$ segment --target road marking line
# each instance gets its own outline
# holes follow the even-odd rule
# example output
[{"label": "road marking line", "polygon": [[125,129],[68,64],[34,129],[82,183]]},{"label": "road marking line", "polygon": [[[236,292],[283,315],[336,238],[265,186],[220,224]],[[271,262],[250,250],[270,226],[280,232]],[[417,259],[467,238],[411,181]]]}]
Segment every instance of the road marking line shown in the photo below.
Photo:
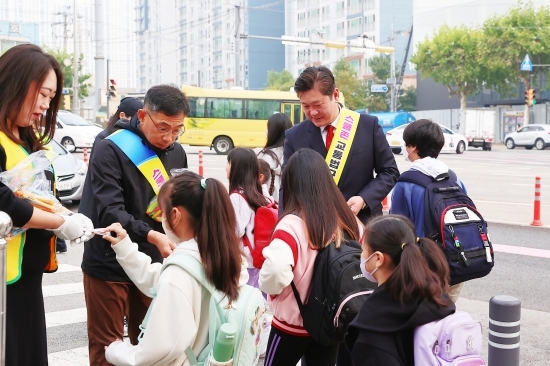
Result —
[{"label": "road marking line", "polygon": [[60,273],[82,271],[80,266],[77,266],[65,264],[59,264],[58,270],[55,272],[53,273]]},{"label": "road marking line", "polygon": [[61,351],[48,354],[48,360],[50,365],[61,366],[85,366],[89,365],[88,347],[78,347],[80,348],[75,348],[64,351]]},{"label": "road marking line", "polygon": [[84,291],[82,282],[78,282],[74,283],[70,283],[54,285],[42,286],[43,293],[43,297],[47,297],[67,295],[74,294],[83,293]]},{"label": "road marking line", "polygon": [[46,322],[46,327],[48,328],[65,325],[86,322],[87,318],[87,313],[85,307],[81,308],[77,308],[73,309],[54,312],[49,312],[45,314]]},{"label": "road marking line", "polygon": [[542,258],[550,258],[550,250],[526,247],[506,245],[500,244],[493,244],[493,249],[498,252],[521,255],[537,257]]}]

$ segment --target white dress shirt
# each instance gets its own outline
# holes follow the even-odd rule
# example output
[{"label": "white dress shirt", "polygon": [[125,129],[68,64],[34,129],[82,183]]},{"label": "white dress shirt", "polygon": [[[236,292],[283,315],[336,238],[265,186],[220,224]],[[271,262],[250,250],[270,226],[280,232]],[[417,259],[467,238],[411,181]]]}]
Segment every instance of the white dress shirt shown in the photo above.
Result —
[{"label": "white dress shirt", "polygon": [[[322,138],[325,145],[326,147],[326,138],[328,133],[326,129],[327,126],[322,126],[324,127],[320,127],[321,131]],[[338,125],[338,123],[340,116],[341,112],[341,108],[336,118],[330,125],[331,125],[336,129]]]}]

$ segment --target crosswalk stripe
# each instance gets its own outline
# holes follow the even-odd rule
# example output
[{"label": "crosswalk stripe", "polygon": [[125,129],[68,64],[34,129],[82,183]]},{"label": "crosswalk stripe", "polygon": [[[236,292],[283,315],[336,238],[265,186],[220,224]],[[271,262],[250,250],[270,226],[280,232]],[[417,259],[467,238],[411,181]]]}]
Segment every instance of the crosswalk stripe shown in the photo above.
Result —
[{"label": "crosswalk stripe", "polygon": [[73,272],[78,271],[82,271],[80,267],[78,266],[71,265],[65,264],[59,264],[58,269],[55,273]]},{"label": "crosswalk stripe", "polygon": [[48,360],[50,365],[57,366],[85,366],[89,365],[88,351],[88,347],[82,347],[78,348],[75,348],[64,351],[56,352],[48,354]]},{"label": "crosswalk stripe", "polygon": [[52,285],[44,286],[42,288],[44,297],[48,297],[66,295],[82,293],[84,292],[83,286],[83,282],[77,282],[71,283]]},{"label": "crosswalk stripe", "polygon": [[46,320],[46,327],[49,328],[64,325],[86,322],[87,318],[87,313],[85,307],[81,308],[77,308],[66,310],[53,312],[49,312],[45,314]]}]

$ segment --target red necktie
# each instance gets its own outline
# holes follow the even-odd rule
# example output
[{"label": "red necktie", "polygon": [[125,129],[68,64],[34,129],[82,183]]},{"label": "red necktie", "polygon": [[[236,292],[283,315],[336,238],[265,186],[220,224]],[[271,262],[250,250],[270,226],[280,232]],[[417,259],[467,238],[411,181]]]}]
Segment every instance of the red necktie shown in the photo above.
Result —
[{"label": "red necktie", "polygon": [[327,151],[329,150],[334,136],[334,126],[330,125],[327,125],[325,128],[327,132],[326,139],[326,143],[325,143]]}]

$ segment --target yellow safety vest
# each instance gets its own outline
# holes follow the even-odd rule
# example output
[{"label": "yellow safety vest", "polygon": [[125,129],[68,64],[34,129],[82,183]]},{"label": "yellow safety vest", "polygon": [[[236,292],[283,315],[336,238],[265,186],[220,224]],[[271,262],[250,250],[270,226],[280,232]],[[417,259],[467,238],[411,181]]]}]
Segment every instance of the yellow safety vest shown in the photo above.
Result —
[{"label": "yellow safety vest", "polygon": [[[26,233],[24,232],[17,235],[7,241],[6,260],[6,281],[8,285],[16,282],[21,276],[21,268],[23,257],[23,250],[26,238]],[[9,170],[23,160],[29,155],[25,149],[13,141],[4,133],[0,131],[0,144],[4,149],[6,153],[6,169]],[[56,256],[56,237],[54,236],[50,241],[50,259],[45,269],[45,272],[55,272],[58,268],[58,264]]]}]

